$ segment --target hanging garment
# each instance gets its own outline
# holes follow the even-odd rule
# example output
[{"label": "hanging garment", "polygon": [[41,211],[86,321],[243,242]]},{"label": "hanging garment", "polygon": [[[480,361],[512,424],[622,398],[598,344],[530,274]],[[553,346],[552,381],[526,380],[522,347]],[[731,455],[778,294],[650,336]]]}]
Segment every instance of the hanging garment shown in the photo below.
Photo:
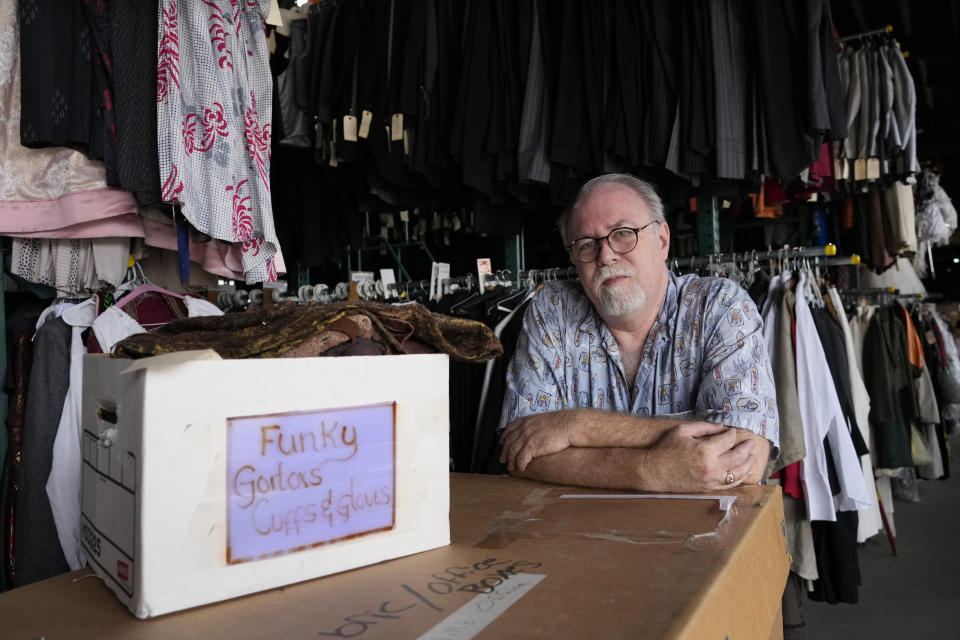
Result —
[{"label": "hanging garment", "polygon": [[[869,507],[871,500],[866,492],[860,460],[855,451],[826,359],[808,304],[803,293],[810,276],[805,272],[801,272],[795,304],[797,333],[797,382],[807,450],[803,465],[807,502],[811,520],[836,521],[835,510],[857,510]],[[823,451],[823,460],[811,457],[821,452],[825,439],[830,449],[830,453],[836,469],[840,491],[835,503],[827,475],[826,460],[827,452]]]},{"label": "hanging garment", "polygon": [[161,189],[157,143],[157,32],[158,0],[142,0],[127,2],[114,0],[109,3],[110,47],[113,54],[112,63],[117,145],[116,157],[119,182],[122,188],[133,193],[141,206],[151,206],[161,201]]},{"label": "hanging garment", "polygon": [[716,134],[715,141],[717,177],[743,180],[746,175],[746,127],[747,81],[746,74],[748,70],[744,8],[747,4],[742,0],[723,0],[708,3],[710,19],[713,71],[713,75],[722,91],[715,91]]},{"label": "hanging garment", "polygon": [[780,464],[786,466],[803,460],[806,454],[802,416],[797,388],[797,377],[796,356],[793,341],[793,332],[795,301],[795,295],[791,287],[789,274],[785,274],[781,279],[783,290],[775,326],[775,347],[777,363],[775,369],[778,408],[781,412],[781,447]]},{"label": "hanging garment", "polygon": [[22,441],[34,344],[32,340],[36,332],[36,323],[43,308],[30,303],[24,303],[8,314],[6,319],[7,329],[13,339],[10,345],[11,367],[7,375],[10,402],[7,423],[9,431],[8,459],[3,477],[4,486],[1,492],[0,514],[2,549],[4,577],[1,582],[10,587],[15,581],[15,514],[16,498],[19,491],[22,453]]},{"label": "hanging garment", "polygon": [[830,355],[826,360],[834,385],[844,418],[848,425],[852,443],[858,456],[866,455],[869,451],[856,423],[856,415],[853,408],[852,391],[847,366],[847,353],[842,330],[826,308],[818,307],[811,310],[819,337],[825,353]]},{"label": "hanging garment", "polygon": [[832,521],[836,518],[834,505],[829,481],[824,443],[830,428],[831,414],[825,379],[817,377],[810,362],[823,359],[822,347],[818,351],[819,343],[815,341],[815,330],[803,295],[798,295],[795,300],[797,389],[804,432],[806,454],[801,464],[808,518],[814,520]]},{"label": "hanging garment", "polygon": [[53,442],[50,472],[45,484],[45,488],[62,553],[71,571],[84,567],[85,560],[81,548],[79,531],[81,516],[81,447],[82,433],[81,418],[83,357],[86,353],[86,347],[81,336],[82,328],[78,326],[71,326],[69,366],[69,381],[62,412]]},{"label": "hanging garment", "polygon": [[44,323],[37,332],[34,342],[34,361],[31,370],[23,432],[19,487],[15,503],[14,556],[15,568],[14,585],[20,587],[68,571],[69,567],[62,551],[45,486],[51,469],[53,445],[69,383],[71,328],[59,317]]},{"label": "hanging garment", "polygon": [[[871,442],[869,415],[870,407],[870,397],[865,385],[857,359],[857,351],[851,329],[846,317],[840,296],[836,288],[832,286],[828,288],[828,297],[835,312],[835,317],[843,333],[847,356],[847,366],[850,382],[854,414],[861,438],[869,446]],[[859,511],[857,540],[860,544],[880,531],[883,525],[878,503],[876,499],[876,489],[873,471],[873,454],[869,452],[861,456],[861,465],[867,493],[871,500],[870,508]]]},{"label": "hanging garment", "polygon": [[883,207],[886,229],[890,232],[886,234],[887,249],[893,254],[904,254],[910,257],[917,252],[918,248],[914,199],[912,187],[897,180],[892,186],[883,192]]},{"label": "hanging garment", "polygon": [[116,287],[123,279],[129,257],[130,238],[110,238],[66,240],[26,239],[14,238],[12,248],[11,272],[29,281],[54,287],[63,295],[75,295],[100,288],[101,282]]},{"label": "hanging garment", "polygon": [[858,602],[861,579],[857,546],[858,515],[856,511],[837,512],[837,522],[813,522],[812,526],[819,579],[815,580],[813,590],[808,594],[811,600],[827,602],[833,604],[841,602],[854,604]]},{"label": "hanging garment", "polygon": [[305,75],[307,71],[307,60],[310,35],[308,31],[307,19],[294,10],[282,10],[286,13],[284,21],[289,27],[289,47],[286,52],[287,66],[277,78],[276,84],[284,135],[279,144],[308,148],[312,146],[312,124],[306,111],[307,99],[303,94],[306,88]]},{"label": "hanging garment", "polygon": [[905,332],[889,306],[879,306],[864,339],[863,358],[864,379],[871,399],[870,419],[876,444],[874,448],[876,465],[881,468],[894,469],[912,465],[909,434],[909,421],[912,417],[911,398],[912,381],[910,377]]},{"label": "hanging garment", "polygon": [[791,570],[804,579],[813,581],[819,577],[817,566],[817,561],[810,521],[807,516],[807,510],[803,499],[784,494],[783,499],[787,544],[787,548],[791,558]]},{"label": "hanging garment", "polygon": [[159,56],[157,89],[158,147],[163,201],[179,204],[184,217],[202,234],[241,245],[243,269],[247,282],[275,281],[278,275],[276,258],[279,248],[273,222],[269,185],[272,104],[271,83],[264,23],[270,0],[240,3],[223,0],[161,0],[158,19]]},{"label": "hanging garment", "polygon": [[115,120],[113,108],[112,61],[109,43],[109,22],[106,2],[56,3],[25,0],[20,3],[20,65],[23,72],[21,89],[20,142],[29,148],[60,147],[80,148],[91,160],[101,160],[106,171],[107,185],[117,186]]},{"label": "hanging garment", "polygon": [[546,81],[541,40],[540,18],[538,11],[538,3],[534,1],[530,54],[519,133],[518,150],[518,168],[520,181],[544,184],[549,184],[551,167],[547,155],[549,145],[550,117],[551,113],[547,106],[551,104]]},{"label": "hanging garment", "polygon": [[75,295],[100,288],[101,282],[115,286],[123,280],[129,256],[129,238],[116,238],[61,240],[53,240],[29,238],[14,238],[12,243],[11,272],[29,281],[54,287],[63,295]]},{"label": "hanging garment", "polygon": [[927,479],[937,479],[943,476],[945,467],[936,428],[941,421],[941,416],[932,379],[928,367],[924,364],[920,376],[914,380],[915,389],[918,402],[918,419],[921,437],[932,455],[929,464],[918,465],[918,476]]},{"label": "hanging garment", "polygon": [[21,95],[21,66],[19,62],[20,36],[19,14],[16,0],[1,0],[0,5],[0,116],[0,232],[29,232],[62,228],[88,221],[136,213],[136,203],[129,193],[114,189],[107,189],[105,172],[102,164],[88,159],[82,152],[60,147],[32,149],[20,145]]}]

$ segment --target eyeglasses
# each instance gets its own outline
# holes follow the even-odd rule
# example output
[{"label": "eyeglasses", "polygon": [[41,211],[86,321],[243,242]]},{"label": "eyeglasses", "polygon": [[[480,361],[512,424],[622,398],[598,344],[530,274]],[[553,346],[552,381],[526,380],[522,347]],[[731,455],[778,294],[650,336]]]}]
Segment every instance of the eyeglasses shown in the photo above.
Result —
[{"label": "eyeglasses", "polygon": [[574,261],[582,263],[589,263],[594,261],[598,258],[601,248],[601,241],[605,240],[612,251],[619,254],[627,254],[637,247],[639,239],[639,232],[659,221],[654,220],[638,228],[620,227],[614,229],[604,237],[585,237],[579,238],[566,247]]}]

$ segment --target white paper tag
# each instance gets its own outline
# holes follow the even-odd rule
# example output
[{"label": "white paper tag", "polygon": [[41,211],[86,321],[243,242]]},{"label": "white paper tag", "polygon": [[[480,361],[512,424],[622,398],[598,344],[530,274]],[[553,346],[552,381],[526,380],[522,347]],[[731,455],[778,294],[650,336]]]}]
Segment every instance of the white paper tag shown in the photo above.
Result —
[{"label": "white paper tag", "polygon": [[367,271],[350,271],[350,282],[361,282],[374,280],[374,273]]},{"label": "white paper tag", "polygon": [[854,180],[857,181],[865,180],[867,177],[867,160],[863,158],[857,158],[854,162]]},{"label": "white paper tag", "polygon": [[407,210],[402,210],[399,212],[400,220],[403,222],[409,222],[409,211]]},{"label": "white paper tag", "polygon": [[879,158],[868,158],[866,166],[866,178],[869,180],[876,180],[880,178],[880,162]]},{"label": "white paper tag", "polygon": [[429,300],[437,300],[436,296],[438,279],[439,267],[439,263],[433,261],[431,269],[431,275],[429,293]]},{"label": "white paper tag", "polygon": [[444,287],[446,282],[450,276],[450,264],[441,262],[438,267],[437,286],[437,300],[439,301],[442,297],[444,293]]},{"label": "white paper tag", "polygon": [[367,110],[363,110],[358,134],[360,138],[365,139],[368,137],[370,128],[372,121],[372,112]]},{"label": "white paper tag", "polygon": [[384,296],[388,299],[397,297],[395,273],[393,269],[381,269],[380,271],[384,292]]},{"label": "white paper tag", "polygon": [[344,141],[357,142],[357,121],[355,116],[351,115],[345,115],[343,118],[343,124],[344,132],[343,137]]},{"label": "white paper tag", "polygon": [[392,115],[391,122],[390,140],[393,142],[399,142],[403,140],[403,113],[396,113]]},{"label": "white paper tag", "polygon": [[337,148],[336,141],[332,140],[330,142],[330,153],[329,166],[334,167],[338,167]]},{"label": "white paper tag", "polygon": [[492,264],[490,259],[486,258],[477,259],[477,264],[478,280],[480,288],[483,288],[486,277],[492,274]]}]

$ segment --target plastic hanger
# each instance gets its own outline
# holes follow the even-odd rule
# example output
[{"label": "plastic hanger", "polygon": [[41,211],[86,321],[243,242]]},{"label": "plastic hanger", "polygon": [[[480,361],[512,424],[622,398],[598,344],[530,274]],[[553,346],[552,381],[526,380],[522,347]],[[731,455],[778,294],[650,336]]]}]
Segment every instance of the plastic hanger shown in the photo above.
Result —
[{"label": "plastic hanger", "polygon": [[122,308],[131,301],[147,293],[154,292],[171,296],[182,299],[186,296],[182,294],[176,293],[152,284],[142,284],[116,302],[115,306]]},{"label": "plastic hanger", "polygon": [[63,310],[61,316],[65,322],[69,325],[77,327],[88,327],[92,325],[97,316],[98,304],[99,298],[96,294],[91,297],[84,300],[76,305]]},{"label": "plastic hanger", "polygon": [[169,295],[182,299],[184,295],[173,292],[153,284],[149,281],[138,262],[134,261],[129,270],[133,272],[133,277],[129,282],[131,291],[115,302],[115,306],[122,308],[132,300],[147,293],[154,292]]}]

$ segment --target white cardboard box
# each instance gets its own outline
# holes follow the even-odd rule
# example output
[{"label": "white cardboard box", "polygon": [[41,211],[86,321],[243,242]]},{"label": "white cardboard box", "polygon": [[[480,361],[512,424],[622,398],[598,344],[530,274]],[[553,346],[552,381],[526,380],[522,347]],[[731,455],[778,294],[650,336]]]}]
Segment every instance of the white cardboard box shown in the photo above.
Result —
[{"label": "white cardboard box", "polygon": [[239,360],[222,360],[212,351],[180,353],[134,361],[98,356],[85,357],[83,397],[83,476],[81,538],[84,551],[95,571],[137,617],[150,617],[327,575],[449,544],[448,362],[445,355]]}]

